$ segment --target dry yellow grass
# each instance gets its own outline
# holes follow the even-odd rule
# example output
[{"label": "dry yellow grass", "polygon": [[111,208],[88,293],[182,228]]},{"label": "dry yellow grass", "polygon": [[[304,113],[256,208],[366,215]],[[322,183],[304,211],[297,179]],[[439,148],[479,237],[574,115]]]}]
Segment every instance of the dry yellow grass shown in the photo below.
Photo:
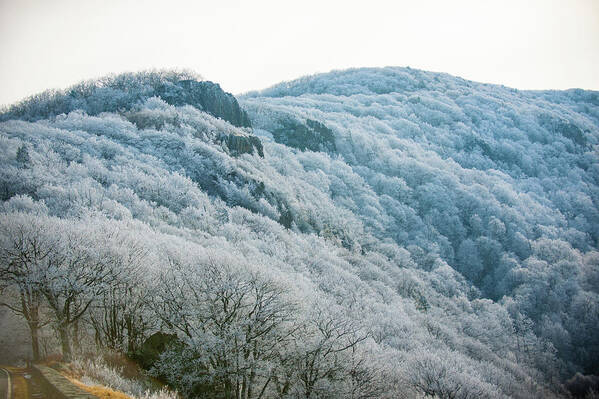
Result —
[{"label": "dry yellow grass", "polygon": [[132,399],[132,397],[122,392],[113,390],[109,388],[102,386],[88,386],[78,381],[73,381],[75,385],[79,386],[82,389],[94,395],[99,397],[101,399]]},{"label": "dry yellow grass", "polygon": [[83,383],[72,376],[65,373],[62,374],[74,384],[80,388],[96,396],[101,399],[133,399],[132,397],[122,392],[113,390],[113,389],[107,387],[96,385],[89,386]]}]

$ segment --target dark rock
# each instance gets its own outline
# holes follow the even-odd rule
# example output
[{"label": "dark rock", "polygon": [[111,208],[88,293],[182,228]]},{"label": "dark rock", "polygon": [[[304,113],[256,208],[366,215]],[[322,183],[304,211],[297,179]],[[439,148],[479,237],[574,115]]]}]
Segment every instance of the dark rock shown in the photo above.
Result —
[{"label": "dark rock", "polygon": [[591,391],[595,392],[599,391],[599,376],[593,375],[583,375],[578,372],[573,377],[566,381],[565,385],[566,387],[574,398],[582,398],[586,397]]},{"label": "dark rock", "polygon": [[255,150],[259,156],[262,157],[264,156],[262,143],[258,137],[250,135],[224,134],[220,136],[220,141],[224,143],[227,147],[231,155],[236,156],[246,153],[253,154]]},{"label": "dark rock", "polygon": [[188,104],[196,107],[214,116],[227,121],[233,125],[239,127],[252,127],[247,114],[239,105],[235,97],[231,94],[223,91],[218,84],[208,81],[180,80],[176,86],[166,85],[157,91],[159,96],[166,102],[172,105],[179,106]]},{"label": "dark rock", "polygon": [[308,118],[305,123],[299,121],[291,118],[286,118],[278,121],[281,127],[276,129],[272,132],[274,140],[278,143],[299,149],[303,151],[308,150],[313,151],[336,152],[336,147],[334,134],[331,129],[319,122]]},{"label": "dark rock", "polygon": [[575,143],[582,146],[586,146],[586,139],[582,130],[577,126],[567,121],[561,120],[555,125],[555,131],[565,137],[571,140]]},{"label": "dark rock", "polygon": [[174,345],[180,342],[175,334],[168,334],[160,332],[156,332],[145,340],[140,349],[134,356],[142,368],[147,369],[153,366],[160,356],[169,346]]},{"label": "dark rock", "polygon": [[551,132],[560,135],[569,139],[576,144],[580,146],[586,146],[587,142],[584,132],[576,125],[565,119],[552,116],[550,115],[544,114],[539,117],[540,124]]}]

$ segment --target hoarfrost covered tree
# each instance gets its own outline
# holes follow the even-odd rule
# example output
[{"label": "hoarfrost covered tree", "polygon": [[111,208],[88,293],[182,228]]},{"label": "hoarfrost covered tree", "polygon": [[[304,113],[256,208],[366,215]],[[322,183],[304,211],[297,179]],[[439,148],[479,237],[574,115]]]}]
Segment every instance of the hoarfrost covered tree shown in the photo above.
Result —
[{"label": "hoarfrost covered tree", "polygon": [[[38,361],[40,357],[39,331],[48,321],[44,317],[42,310],[44,305],[42,291],[45,280],[46,263],[52,252],[55,244],[52,240],[48,240],[51,227],[47,218],[20,213],[14,213],[0,216],[0,290],[5,292],[7,301],[0,303],[25,319],[30,330],[33,360]],[[9,298],[15,298],[11,302]]]},{"label": "hoarfrost covered tree", "polygon": [[57,329],[64,358],[67,362],[71,359],[73,341],[78,346],[78,322],[101,293],[105,292],[112,281],[121,272],[111,266],[116,257],[109,256],[111,235],[116,233],[107,221],[102,219],[79,221],[62,219],[40,215],[24,214],[8,214],[3,222],[2,249],[2,281],[16,287],[21,297],[21,312],[30,326],[34,355],[40,356],[37,346],[37,332],[41,324],[39,310],[42,303],[48,308],[53,323]]},{"label": "hoarfrost covered tree", "polygon": [[166,373],[168,378],[176,377],[177,371],[191,361],[197,365],[193,373],[194,379],[186,386],[177,387],[191,395],[200,393],[228,398],[263,398],[273,377],[270,373],[270,363],[275,361],[279,350],[291,338],[295,305],[286,298],[284,286],[256,271],[251,271],[243,267],[233,258],[216,258],[204,255],[190,263],[170,256],[169,268],[161,278],[162,283],[157,288],[154,304],[157,315],[169,328],[178,332],[183,345],[172,348],[157,367],[158,373]]},{"label": "hoarfrost covered tree", "polygon": [[445,399],[467,399],[496,397],[497,393],[491,386],[483,381],[473,367],[464,368],[464,364],[459,353],[446,350],[435,351],[421,350],[410,354],[405,370],[407,382],[426,397]]},{"label": "hoarfrost covered tree", "polygon": [[[343,316],[322,308],[318,304],[314,310],[302,324],[299,337],[294,343],[295,361],[293,365],[300,383],[298,388],[301,396],[307,399],[315,397],[328,396],[337,396],[344,393],[344,386],[348,383],[347,377],[350,372],[349,364],[359,343],[363,341],[368,337],[359,324]],[[358,382],[358,374],[351,375],[354,384]],[[355,374],[358,370],[358,366],[354,364],[356,368],[352,370]]]},{"label": "hoarfrost covered tree", "polygon": [[98,295],[104,291],[111,277],[111,271],[107,264],[100,258],[94,250],[101,240],[93,230],[94,226],[91,220],[89,224],[77,223],[66,220],[58,220],[53,223],[53,235],[60,238],[55,244],[47,259],[44,270],[44,280],[40,289],[52,311],[58,332],[65,361],[71,361],[73,337],[77,346],[77,329],[72,331],[72,327],[77,327],[78,322]]},{"label": "hoarfrost covered tree", "polygon": [[95,338],[98,344],[112,349],[119,350],[132,354],[139,348],[148,331],[154,324],[154,318],[149,307],[151,292],[148,279],[153,275],[144,269],[144,265],[155,260],[150,257],[148,248],[128,230],[124,229],[115,233],[107,240],[105,236],[103,241],[104,247],[100,249],[103,261],[110,270],[110,280],[106,282],[106,287],[97,296],[88,313],[88,319],[95,332]]}]

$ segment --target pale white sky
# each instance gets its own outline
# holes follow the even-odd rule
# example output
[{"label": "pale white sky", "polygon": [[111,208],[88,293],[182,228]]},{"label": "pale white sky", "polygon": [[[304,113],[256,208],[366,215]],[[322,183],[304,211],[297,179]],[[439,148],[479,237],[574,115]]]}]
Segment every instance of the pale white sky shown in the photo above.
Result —
[{"label": "pale white sky", "polygon": [[220,83],[225,90],[235,93],[264,88],[272,84],[310,74],[351,67],[376,66],[404,66],[448,73],[477,81],[502,84],[522,89],[562,89],[576,87],[599,90],[599,0],[437,0],[390,1],[312,0],[291,1],[277,0],[137,1],[121,0],[0,0],[0,104],[7,104],[49,88],[63,88],[84,79],[99,77],[108,73],[155,68],[185,68],[195,70],[207,79]]}]

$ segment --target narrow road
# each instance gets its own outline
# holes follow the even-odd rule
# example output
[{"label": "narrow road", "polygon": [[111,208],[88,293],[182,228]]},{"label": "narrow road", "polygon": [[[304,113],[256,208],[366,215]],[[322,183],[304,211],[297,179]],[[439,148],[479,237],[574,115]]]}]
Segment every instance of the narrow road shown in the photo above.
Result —
[{"label": "narrow road", "polygon": [[8,371],[2,368],[0,370],[0,399],[12,399],[11,384],[10,375]]}]

